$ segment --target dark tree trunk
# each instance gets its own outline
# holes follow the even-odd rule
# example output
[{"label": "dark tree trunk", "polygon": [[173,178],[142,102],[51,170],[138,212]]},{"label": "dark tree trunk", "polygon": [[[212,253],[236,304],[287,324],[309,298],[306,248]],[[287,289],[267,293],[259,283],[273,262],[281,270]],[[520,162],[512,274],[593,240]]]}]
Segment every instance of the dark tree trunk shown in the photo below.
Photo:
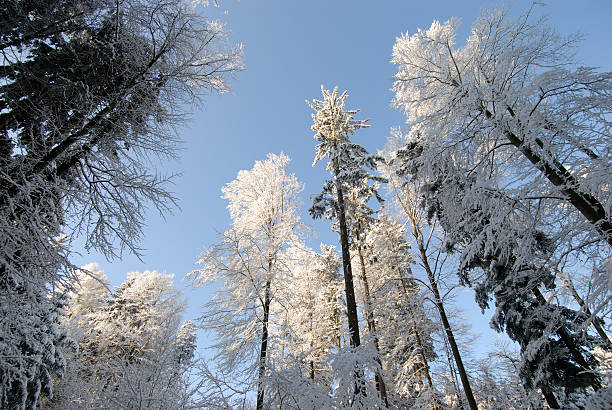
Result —
[{"label": "dark tree trunk", "polygon": [[347,313],[348,325],[351,338],[351,346],[354,348],[360,346],[359,326],[352,271],[349,244],[349,239],[346,221],[344,199],[342,189],[337,177],[340,172],[338,161],[335,157],[334,160],[335,184],[336,189],[338,209],[338,215],[342,256],[345,287],[345,291],[347,307]]},{"label": "dark tree trunk", "polygon": [[[565,328],[562,326],[558,328],[557,333],[568,349],[573,359],[579,366],[583,368],[591,386],[596,391],[601,388],[601,384],[597,376],[594,375],[591,368],[572,339],[570,335]],[[545,305],[548,303],[538,288],[534,288],[533,293],[540,304]]]},{"label": "dark tree trunk", "polygon": [[[337,197],[337,210],[339,225],[344,277],[348,324],[350,336],[350,344],[352,348],[360,347],[360,340],[358,316],[354,288],[353,278],[350,255],[348,230],[346,222],[344,198],[338,177],[340,170],[337,158],[334,158],[335,185]],[[361,383],[362,374],[357,368],[355,371],[355,396],[366,394]]]},{"label": "dark tree trunk", "polygon": [[463,364],[457,344],[455,340],[454,335],[446,314],[438,289],[436,280],[429,264],[427,256],[422,242],[419,238],[417,242],[420,250],[421,258],[427,274],[434,296],[435,304],[439,312],[444,329],[457,367],[467,401],[471,410],[476,410],[478,409],[465,368]]},{"label": "dark tree trunk", "polygon": [[[357,248],[361,266],[362,281],[364,285],[366,318],[368,329],[373,336],[374,334],[374,345],[377,355],[376,360],[381,369],[381,371],[377,371],[375,375],[375,383],[381,399],[385,403],[385,407],[389,407],[385,382],[382,374],[382,363],[380,355],[379,341],[376,332],[376,328],[370,301],[369,283],[368,283],[362,250],[359,244]],[[359,242],[359,237],[356,238]]]},{"label": "dark tree trunk", "polygon": [[263,310],[262,331],[261,347],[260,351],[259,362],[258,385],[257,400],[256,408],[259,410],[263,410],[264,394],[263,379],[266,366],[267,347],[268,339],[268,325],[270,301],[270,281],[268,280],[265,285]]},{"label": "dark tree trunk", "polygon": [[555,395],[550,391],[547,389],[542,389],[542,393],[549,407],[553,409],[561,409],[560,405],[556,399]]},{"label": "dark tree trunk", "polygon": [[[544,175],[554,186],[558,187],[566,198],[596,229],[607,243],[612,247],[612,223],[609,216],[601,203],[592,195],[582,190],[578,181],[563,165],[551,155],[546,155],[552,159],[545,158],[533,149],[514,133],[509,130],[505,130],[505,135],[509,142],[519,150],[535,167],[541,171]],[[536,138],[535,143],[540,149],[544,150],[544,144],[540,139]],[[484,113],[487,118],[492,118],[493,114],[488,110],[484,109]],[[514,111],[508,108],[510,115],[514,118]]]}]

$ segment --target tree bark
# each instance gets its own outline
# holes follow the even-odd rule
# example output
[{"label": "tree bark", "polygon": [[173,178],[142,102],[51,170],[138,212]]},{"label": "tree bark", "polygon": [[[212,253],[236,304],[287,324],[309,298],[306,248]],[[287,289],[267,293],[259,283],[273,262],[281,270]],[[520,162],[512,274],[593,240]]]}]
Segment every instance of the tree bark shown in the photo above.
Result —
[{"label": "tree bark", "polygon": [[342,189],[338,180],[338,176],[340,172],[339,166],[337,158],[334,158],[335,185],[336,189],[338,207],[337,211],[338,215],[342,255],[344,280],[345,284],[345,291],[347,307],[347,315],[351,346],[356,349],[360,344],[359,327],[357,309],[354,288],[353,278],[350,255],[348,231],[346,221],[344,199]]},{"label": "tree bark", "polygon": [[[608,349],[612,349],[612,343],[608,337],[607,334],[600,324],[604,322],[598,316],[594,316],[584,301],[580,296],[576,290],[571,279],[566,275],[561,275],[563,276],[562,280],[567,287],[574,298],[587,315],[591,316],[591,323],[597,332]],[[557,273],[561,273],[558,270]]]},{"label": "tree bark", "polygon": [[[586,375],[587,375],[592,388],[597,391],[601,388],[601,384],[597,377],[592,373],[592,369],[586,361],[576,345],[564,327],[558,327],[557,333],[567,347],[575,362],[584,369]],[[533,292],[538,302],[543,305],[548,303],[538,288],[534,288]]]},{"label": "tree bark", "polygon": [[[334,179],[337,197],[337,203],[338,207],[337,211],[338,217],[342,255],[345,290],[347,309],[347,317],[350,336],[350,346],[354,349],[360,345],[360,341],[359,326],[352,271],[349,244],[349,240],[345,214],[345,207],[343,194],[338,177],[340,170],[337,157],[334,157],[333,161],[334,171]],[[364,395],[365,393],[360,380],[363,376],[357,368],[355,371],[355,396]],[[335,150],[337,153],[337,146]]]},{"label": "tree bark", "polygon": [[555,409],[559,409],[561,408],[555,396],[552,392],[547,389],[543,388],[542,393],[546,401],[550,408]]},{"label": "tree bark", "polygon": [[[433,392],[433,385],[427,360],[425,356],[425,350],[418,329],[414,312],[413,312],[409,295],[408,291],[405,284],[405,278],[403,278],[401,272],[398,272],[400,276],[400,281],[404,295],[406,299],[406,303],[408,311],[412,321],[412,325],[415,336],[417,343],[419,355],[423,366],[423,369],[427,383],[431,391]],[[435,398],[436,397],[432,397],[432,406],[433,410],[437,410],[438,408]]]}]

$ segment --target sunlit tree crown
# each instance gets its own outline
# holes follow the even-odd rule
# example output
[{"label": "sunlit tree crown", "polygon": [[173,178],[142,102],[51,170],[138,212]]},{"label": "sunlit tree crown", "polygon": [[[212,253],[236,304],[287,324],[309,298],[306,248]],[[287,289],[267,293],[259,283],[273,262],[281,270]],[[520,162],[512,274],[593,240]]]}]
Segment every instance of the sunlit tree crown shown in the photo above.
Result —
[{"label": "sunlit tree crown", "polygon": [[314,138],[321,143],[316,146],[316,155],[313,166],[321,159],[327,156],[333,157],[333,152],[337,149],[339,144],[349,142],[349,136],[354,133],[356,129],[370,127],[366,124],[368,120],[355,120],[354,117],[360,110],[345,110],[345,100],[348,95],[346,91],[338,96],[338,86],[330,91],[321,86],[321,90],[323,95],[323,100],[319,100],[315,99],[311,102],[307,101],[308,105],[317,112],[312,114],[313,124],[311,128],[315,133]]}]

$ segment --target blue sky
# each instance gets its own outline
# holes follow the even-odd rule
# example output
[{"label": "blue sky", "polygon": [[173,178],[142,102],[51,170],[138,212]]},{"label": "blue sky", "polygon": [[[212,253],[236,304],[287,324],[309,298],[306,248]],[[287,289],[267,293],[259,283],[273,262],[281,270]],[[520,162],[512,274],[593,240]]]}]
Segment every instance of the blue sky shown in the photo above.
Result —
[{"label": "blue sky", "polygon": [[[184,290],[190,306],[184,317],[192,319],[199,315],[199,307],[212,296],[208,289],[192,290],[182,278],[192,270],[202,248],[217,242],[216,232],[226,230],[230,222],[225,201],[220,198],[222,185],[234,179],[239,169],[251,169],[255,160],[265,159],[268,152],[283,152],[293,158],[289,168],[305,186],[303,197],[305,211],[310,203],[310,195],[318,193],[327,175],[323,163],[312,169],[315,142],[311,130],[311,111],[304,101],[320,97],[320,85],[349,91],[347,107],[361,109],[360,118],[369,118],[371,127],[356,134],[355,141],[374,151],[384,146],[390,128],[403,125],[404,117],[390,107],[393,67],[389,62],[395,38],[404,32],[414,33],[418,28],[428,28],[434,19],[444,21],[455,15],[463,22],[456,41],[462,45],[481,9],[498,7],[504,3],[493,1],[420,1],[400,0],[364,1],[316,0],[309,1],[223,0],[218,8],[210,7],[202,10],[204,14],[227,24],[233,41],[244,45],[245,70],[235,77],[230,94],[206,97],[202,107],[189,107],[193,117],[179,133],[184,142],[180,161],[168,163],[163,172],[181,174],[170,188],[179,199],[180,208],[162,218],[152,210],[149,215],[142,245],[144,255],[142,261],[131,255],[124,255],[122,260],[106,261],[103,256],[74,248],[80,255],[74,259],[78,265],[96,261],[114,285],[121,283],[129,271],[155,270],[175,275],[175,284]],[[600,67],[605,71],[612,71],[612,0],[557,1],[550,0],[547,6],[536,8],[536,13],[550,16],[549,22],[562,34],[581,32],[586,38],[576,55],[585,65]],[[496,334],[488,331],[488,317],[481,315],[468,294],[458,300],[468,313],[476,333],[484,333],[483,345]],[[302,218],[320,233],[311,243],[315,249],[321,241],[331,244],[338,243],[327,222],[313,222],[304,210]],[[531,1],[506,2],[514,13],[522,12],[531,5]]]}]

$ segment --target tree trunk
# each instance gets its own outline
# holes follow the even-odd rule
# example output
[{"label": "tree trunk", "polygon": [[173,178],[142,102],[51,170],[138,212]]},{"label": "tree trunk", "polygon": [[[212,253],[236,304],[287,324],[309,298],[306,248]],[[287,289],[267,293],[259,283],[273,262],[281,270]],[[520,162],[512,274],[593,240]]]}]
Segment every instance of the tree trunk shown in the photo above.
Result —
[{"label": "tree trunk", "polygon": [[360,343],[359,326],[352,271],[349,247],[349,240],[345,214],[345,207],[343,195],[337,176],[339,173],[339,167],[337,163],[337,159],[334,159],[335,171],[336,177],[335,181],[338,207],[338,215],[342,256],[345,287],[345,291],[347,307],[347,313],[348,325],[351,338],[350,341],[353,348],[358,347]]},{"label": "tree trunk", "polygon": [[[350,346],[354,349],[360,345],[359,325],[354,288],[350,254],[349,245],[349,240],[345,214],[345,207],[343,194],[338,177],[340,171],[337,157],[334,157],[333,163],[334,167],[334,179],[337,197],[338,210],[337,210],[339,225],[344,277],[348,324],[350,336]],[[361,395],[365,394],[360,380],[363,376],[359,370],[355,368],[355,396]],[[337,153],[337,146],[335,150]]]},{"label": "tree trunk", "polygon": [[[427,360],[425,356],[425,350],[418,329],[414,312],[413,312],[412,308],[409,294],[405,284],[405,278],[403,278],[401,272],[397,272],[399,273],[400,281],[404,295],[405,295],[407,308],[412,321],[412,325],[415,336],[417,343],[419,355],[423,366],[423,369],[427,383],[431,391],[433,392],[433,385]],[[432,395],[432,406],[433,410],[437,410],[438,408],[435,398]]]},{"label": "tree trunk", "polygon": [[435,304],[439,312],[444,329],[456,363],[466,398],[468,402],[470,409],[474,410],[478,409],[462,359],[449,322],[439,293],[436,280],[429,264],[428,260],[422,240],[418,237],[417,241],[422,261],[426,271],[434,296]]},{"label": "tree trunk", "polygon": [[460,376],[465,395],[468,401],[469,406],[471,410],[476,410],[478,409],[469,381],[468,377],[461,358],[459,350],[457,345],[440,296],[434,274],[428,262],[428,258],[426,253],[425,244],[423,243],[422,234],[418,226],[417,217],[414,212],[410,212],[410,209],[406,206],[397,193],[395,193],[401,205],[411,222],[413,230],[413,234],[416,240],[420,253],[420,257],[427,274],[435,299],[435,304],[439,312],[446,336],[451,348]]},{"label": "tree trunk", "polygon": [[542,393],[549,407],[553,409],[561,409],[560,405],[556,399],[555,395],[550,391],[547,389],[542,389]]},{"label": "tree trunk", "polygon": [[461,390],[459,386],[459,382],[457,378],[457,372],[454,364],[453,363],[453,359],[451,350],[448,341],[447,337],[443,337],[444,344],[447,361],[449,365],[449,371],[452,377],[452,383],[455,389],[455,391],[459,405],[459,408],[462,410],[464,409],[464,398],[462,397]]},{"label": "tree trunk", "polygon": [[[578,180],[557,160],[551,155],[546,155],[552,159],[547,159],[540,155],[514,133],[509,130],[505,130],[505,135],[508,140],[514,146],[556,187],[560,188],[560,190],[566,198],[596,229],[607,243],[612,247],[612,223],[609,216],[601,203],[592,195],[581,190]],[[536,138],[535,142],[540,149],[544,149],[544,145],[540,139]],[[485,116],[490,119],[494,117],[490,110],[484,109]],[[514,111],[508,108],[509,113],[513,117],[515,116]]]},{"label": "tree trunk", "polygon": [[[357,245],[358,254],[361,266],[361,278],[364,286],[365,302],[364,301],[365,307],[366,320],[369,332],[374,336],[374,346],[377,354],[376,361],[381,370],[376,372],[375,377],[376,387],[379,393],[381,400],[385,403],[385,407],[389,407],[385,382],[382,373],[382,362],[380,356],[379,341],[376,332],[376,328],[370,301],[369,283],[368,285],[364,259],[361,246]],[[359,237],[357,235],[357,241],[359,241]]]},{"label": "tree trunk", "polygon": [[[309,304],[309,312],[308,316],[309,320],[310,347],[310,354],[313,355],[314,339],[312,335],[313,331],[313,310],[314,310],[312,297],[309,292],[308,296]],[[314,381],[315,375],[314,364],[314,360],[311,358],[309,365],[309,378]]]},{"label": "tree trunk", "polygon": [[576,290],[571,280],[568,276],[558,271],[556,272],[561,275],[564,283],[570,291],[570,292],[579,305],[584,311],[588,315],[591,317],[591,323],[596,330],[599,335],[608,349],[612,349],[612,343],[608,337],[607,334],[600,324],[604,322],[598,316],[594,316],[584,301],[580,296]]},{"label": "tree trunk", "polygon": [[339,309],[336,307],[334,307],[333,316],[333,318],[335,326],[335,336],[334,338],[336,343],[335,343],[338,349],[340,349],[342,344],[341,342],[342,342],[340,334],[340,320]]},{"label": "tree trunk", "polygon": [[268,280],[265,285],[263,310],[262,331],[261,347],[260,352],[259,361],[258,388],[256,410],[263,410],[264,392],[263,381],[266,365],[267,348],[268,338],[268,325],[270,301],[270,280]]}]

